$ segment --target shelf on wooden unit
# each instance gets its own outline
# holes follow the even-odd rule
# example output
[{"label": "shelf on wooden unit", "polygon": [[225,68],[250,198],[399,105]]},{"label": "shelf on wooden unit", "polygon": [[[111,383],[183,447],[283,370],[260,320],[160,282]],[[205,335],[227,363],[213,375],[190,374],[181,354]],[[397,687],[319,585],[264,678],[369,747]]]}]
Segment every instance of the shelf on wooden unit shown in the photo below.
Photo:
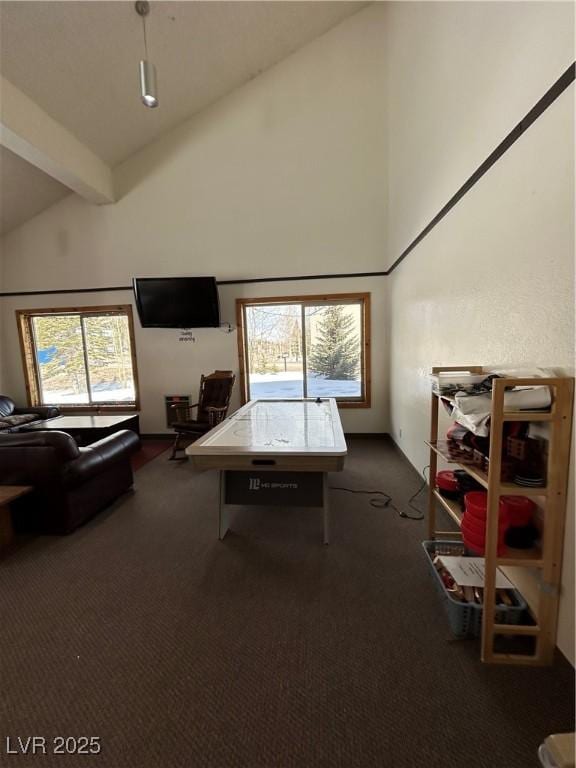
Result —
[{"label": "shelf on wooden unit", "polygon": [[513,483],[499,483],[499,493],[502,495],[517,495],[534,497],[532,496],[547,496],[547,487],[535,487],[525,486]]},{"label": "shelf on wooden unit", "polygon": [[539,634],[541,630],[537,624],[533,625],[516,625],[494,624],[494,630],[495,634],[512,635],[534,636]]},{"label": "shelf on wooden unit", "polygon": [[449,456],[445,443],[441,443],[425,442],[428,446],[448,463],[455,464],[465,471],[482,486],[487,489],[488,487],[488,477],[487,473],[481,470],[477,466],[467,464],[463,464],[455,460]]},{"label": "shelf on wooden unit", "polygon": [[[456,465],[465,471],[482,486],[488,490],[488,476],[486,472],[473,465],[461,463],[450,457],[444,443],[434,443],[430,441],[424,441],[428,446],[448,463]],[[537,487],[525,486],[513,483],[500,483],[498,486],[498,491],[500,495],[544,496],[547,495],[547,487]]]},{"label": "shelf on wooden unit", "polygon": [[434,495],[438,501],[457,524],[460,525],[463,514],[459,502],[448,499],[441,495],[438,490],[434,490]]},{"label": "shelf on wooden unit", "polygon": [[482,655],[482,661],[488,661],[493,664],[521,665],[542,666],[549,665],[549,662],[541,658],[539,654],[514,654],[492,653],[488,660]]},{"label": "shelf on wooden unit", "polygon": [[[548,422],[554,420],[554,413],[550,411],[510,411],[502,413],[502,421],[521,421]],[[454,407],[456,407],[456,402],[454,396],[443,395],[434,391],[433,393],[436,397]]]},{"label": "shelf on wooden unit", "polygon": [[505,554],[496,558],[496,562],[497,566],[538,567],[543,567],[544,562],[542,556],[542,551],[536,548],[523,550],[517,549],[507,548]]},{"label": "shelf on wooden unit", "polygon": [[540,422],[547,422],[551,421],[555,418],[553,413],[549,412],[536,412],[521,411],[517,412],[504,412],[502,416],[502,421],[517,421]]}]

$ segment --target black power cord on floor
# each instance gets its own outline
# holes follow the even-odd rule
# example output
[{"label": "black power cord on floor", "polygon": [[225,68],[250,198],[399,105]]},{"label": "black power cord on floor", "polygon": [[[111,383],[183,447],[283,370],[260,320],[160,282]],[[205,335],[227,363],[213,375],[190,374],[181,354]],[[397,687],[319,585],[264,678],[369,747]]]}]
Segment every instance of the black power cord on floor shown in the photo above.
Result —
[{"label": "black power cord on floor", "polygon": [[369,503],[372,507],[379,508],[390,508],[396,511],[399,516],[411,520],[420,520],[424,519],[424,512],[414,505],[414,501],[422,492],[428,484],[426,476],[426,470],[430,468],[428,464],[422,471],[424,480],[420,487],[410,498],[407,503],[410,508],[419,514],[417,516],[408,514],[404,511],[397,508],[392,501],[392,496],[381,490],[374,490],[354,489],[343,487],[330,486],[330,490],[334,490],[347,492],[355,494],[366,494],[371,496]]}]

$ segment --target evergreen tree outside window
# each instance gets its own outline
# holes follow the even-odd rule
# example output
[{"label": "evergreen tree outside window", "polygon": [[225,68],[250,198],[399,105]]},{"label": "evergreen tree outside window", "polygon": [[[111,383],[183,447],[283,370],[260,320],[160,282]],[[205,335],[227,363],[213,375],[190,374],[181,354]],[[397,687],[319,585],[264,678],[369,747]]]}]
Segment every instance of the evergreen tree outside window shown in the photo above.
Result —
[{"label": "evergreen tree outside window", "polygon": [[266,299],[241,299],[237,300],[241,383],[243,399],[270,398],[335,397],[343,406],[368,407],[370,402],[369,381],[369,326],[370,294],[340,294],[320,297],[313,296]]},{"label": "evergreen tree outside window", "polygon": [[360,343],[354,315],[346,312],[344,305],[334,305],[321,309],[321,316],[318,322],[318,332],[316,340],[312,347],[308,362],[308,371],[328,380],[353,380],[357,378],[360,359]]}]

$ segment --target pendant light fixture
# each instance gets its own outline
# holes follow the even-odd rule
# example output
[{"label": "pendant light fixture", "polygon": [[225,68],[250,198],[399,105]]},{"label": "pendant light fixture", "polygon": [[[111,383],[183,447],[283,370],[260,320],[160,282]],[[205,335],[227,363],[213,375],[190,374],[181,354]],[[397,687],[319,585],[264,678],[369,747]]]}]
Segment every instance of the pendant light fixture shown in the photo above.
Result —
[{"label": "pendant light fixture", "polygon": [[139,62],[141,98],[144,105],[150,108],[154,108],[158,106],[156,71],[154,64],[148,61],[148,56],[146,30],[146,17],[150,11],[150,3],[146,0],[138,0],[135,4],[135,9],[138,15],[142,18],[143,28],[145,58]]}]

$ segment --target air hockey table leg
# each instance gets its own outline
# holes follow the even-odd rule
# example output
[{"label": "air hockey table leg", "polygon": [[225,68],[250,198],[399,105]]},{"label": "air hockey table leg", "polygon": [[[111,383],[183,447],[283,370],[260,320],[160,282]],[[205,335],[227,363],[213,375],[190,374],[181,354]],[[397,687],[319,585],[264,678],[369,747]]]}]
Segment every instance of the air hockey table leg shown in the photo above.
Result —
[{"label": "air hockey table leg", "polygon": [[323,545],[329,545],[330,527],[329,500],[328,474],[325,471],[323,474]]},{"label": "air hockey table leg", "polygon": [[225,501],[226,497],[225,493],[226,489],[226,474],[224,470],[219,470],[219,531],[218,536],[220,541],[224,539],[229,528],[229,508]]}]

